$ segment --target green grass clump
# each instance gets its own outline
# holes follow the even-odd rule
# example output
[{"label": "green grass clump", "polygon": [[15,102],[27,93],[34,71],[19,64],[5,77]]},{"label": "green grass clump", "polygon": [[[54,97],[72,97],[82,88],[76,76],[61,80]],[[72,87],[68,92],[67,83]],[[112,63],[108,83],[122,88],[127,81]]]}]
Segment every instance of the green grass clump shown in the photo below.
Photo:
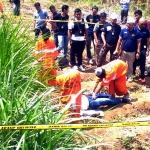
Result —
[{"label": "green grass clump", "polygon": [[[36,75],[39,68],[34,65],[34,59],[31,54],[33,48],[36,42],[29,35],[28,28],[28,24],[24,25],[21,19],[11,18],[6,17],[2,20],[0,20],[0,84],[0,125],[39,124],[46,124],[57,123],[61,120],[63,115],[56,111],[53,111],[54,107],[50,105],[50,100],[49,95],[53,89],[44,85],[36,80]],[[78,130],[72,130],[68,129],[64,130],[52,130],[0,130],[0,150],[21,150],[51,150],[56,149],[62,147],[81,147],[82,145],[78,139],[79,143],[75,142],[74,135],[80,131]]]}]

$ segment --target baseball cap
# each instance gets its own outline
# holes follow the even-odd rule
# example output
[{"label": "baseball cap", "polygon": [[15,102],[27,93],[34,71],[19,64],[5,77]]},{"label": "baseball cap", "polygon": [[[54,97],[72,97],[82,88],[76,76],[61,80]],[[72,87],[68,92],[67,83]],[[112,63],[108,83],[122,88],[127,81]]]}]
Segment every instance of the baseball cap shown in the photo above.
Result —
[{"label": "baseball cap", "polygon": [[102,68],[100,67],[98,67],[95,71],[96,76],[100,78],[100,77],[102,73]]},{"label": "baseball cap", "polygon": [[135,23],[135,19],[133,17],[129,17],[127,20],[127,23]]},{"label": "baseball cap", "polygon": [[117,19],[117,14],[114,13],[110,15],[110,18],[113,19]]}]

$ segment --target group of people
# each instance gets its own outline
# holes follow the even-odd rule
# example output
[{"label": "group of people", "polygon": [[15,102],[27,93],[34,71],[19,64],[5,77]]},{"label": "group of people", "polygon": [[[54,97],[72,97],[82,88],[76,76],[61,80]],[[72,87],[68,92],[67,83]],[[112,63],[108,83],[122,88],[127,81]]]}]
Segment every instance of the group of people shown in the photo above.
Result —
[{"label": "group of people", "polygon": [[[72,96],[77,94],[81,89],[81,80],[79,71],[85,71],[85,69],[82,65],[82,54],[86,46],[88,59],[90,64],[93,64],[91,52],[91,42],[94,42],[95,57],[97,68],[95,72],[96,77],[96,81],[90,96],[89,95],[83,96],[80,93],[76,99],[76,111],[79,115],[80,110],[85,103],[92,109],[97,108],[101,105],[107,105],[118,104],[124,102],[130,102],[131,100],[129,92],[126,86],[126,80],[132,81],[132,76],[135,72],[136,66],[140,64],[141,74],[141,83],[146,83],[144,74],[146,57],[149,53],[149,30],[148,21],[142,18],[142,11],[137,9],[134,13],[136,19],[128,16],[126,27],[122,29],[120,25],[117,22],[117,14],[110,14],[110,22],[106,21],[107,16],[105,12],[103,12],[98,15],[98,7],[96,6],[92,7],[92,13],[85,18],[82,18],[82,14],[81,9],[77,8],[74,11],[74,17],[69,22],[69,6],[65,5],[62,6],[62,12],[58,13],[55,7],[52,4],[49,8],[51,12],[51,16],[49,16],[47,12],[41,8],[40,3],[36,2],[34,5],[36,9],[34,14],[35,22],[34,26],[35,28],[35,36],[37,39],[42,30],[42,38],[37,41],[35,49],[35,56],[41,65],[41,71],[38,77],[49,84],[60,87],[61,93],[60,104],[67,104],[72,98]],[[70,64],[71,66],[68,70],[69,64],[67,60],[68,48],[68,41],[70,41],[71,48],[70,51]],[[104,86],[109,86],[109,94],[104,95],[99,94]],[[106,56],[109,51],[110,53],[110,61],[107,65],[105,62]],[[57,71],[55,59],[59,60],[58,65],[61,69],[61,71]],[[50,29],[48,29],[46,19],[52,19],[47,21],[50,25]],[[65,65],[60,63],[62,60],[66,61]],[[116,95],[124,97],[116,99]],[[53,32],[55,38],[50,37]],[[47,78],[43,78],[46,74]]]}]

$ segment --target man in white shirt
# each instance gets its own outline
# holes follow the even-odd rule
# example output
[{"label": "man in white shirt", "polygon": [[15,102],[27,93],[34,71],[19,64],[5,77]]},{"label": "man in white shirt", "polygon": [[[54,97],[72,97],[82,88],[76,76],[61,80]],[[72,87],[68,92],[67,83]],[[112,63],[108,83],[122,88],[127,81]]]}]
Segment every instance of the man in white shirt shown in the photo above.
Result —
[{"label": "man in white shirt", "polygon": [[[73,21],[69,22],[68,27],[69,31],[68,29],[68,35],[70,42],[71,46],[70,55],[70,63],[72,66],[73,67],[77,68],[77,66],[79,67],[80,71],[85,71],[85,68],[83,68],[82,63],[82,54],[84,50],[88,34],[88,25],[86,24],[85,23],[84,19],[81,18],[81,14],[82,14],[80,9],[78,8],[76,8],[74,12],[74,17]],[[75,55],[77,55],[77,60],[78,62],[76,67]]]}]

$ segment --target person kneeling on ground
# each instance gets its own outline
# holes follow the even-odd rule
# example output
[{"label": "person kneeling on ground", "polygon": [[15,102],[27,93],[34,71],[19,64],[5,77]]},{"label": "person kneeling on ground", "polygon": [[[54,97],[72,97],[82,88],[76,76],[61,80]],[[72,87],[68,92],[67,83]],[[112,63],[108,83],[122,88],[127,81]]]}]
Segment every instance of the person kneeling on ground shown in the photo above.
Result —
[{"label": "person kneeling on ground", "polygon": [[[128,99],[128,101],[132,101],[131,100],[127,87],[126,89],[126,78],[127,68],[127,64],[121,60],[114,60],[109,63],[101,67],[98,67],[95,72],[96,76],[97,76],[95,85],[92,92],[94,93],[92,95],[93,99],[96,99],[96,94],[97,94],[101,91],[104,86],[109,86],[109,94],[111,94],[111,97],[109,98],[115,98],[115,94],[119,96],[125,95],[123,97],[123,99]],[[96,89],[100,82],[101,82],[100,86],[96,91]]]}]

